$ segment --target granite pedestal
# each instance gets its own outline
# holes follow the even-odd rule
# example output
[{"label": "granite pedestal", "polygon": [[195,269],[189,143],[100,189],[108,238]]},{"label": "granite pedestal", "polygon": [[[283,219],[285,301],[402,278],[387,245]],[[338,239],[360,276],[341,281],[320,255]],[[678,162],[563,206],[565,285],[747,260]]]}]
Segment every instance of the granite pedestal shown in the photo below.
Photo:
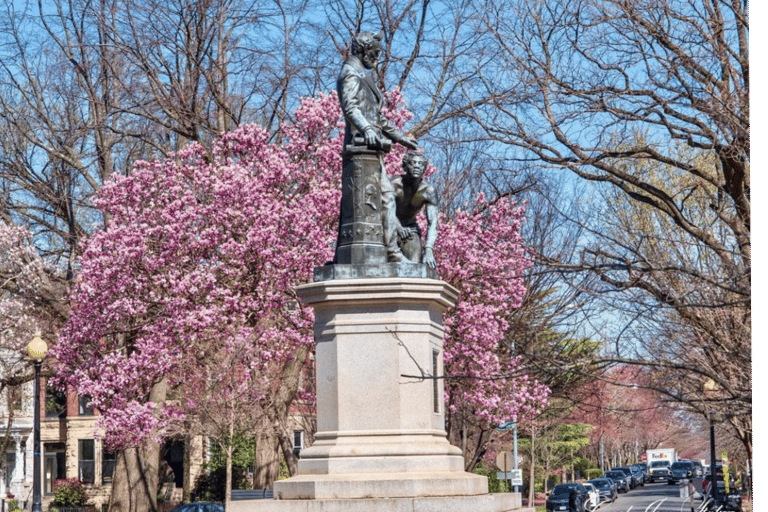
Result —
[{"label": "granite pedestal", "polygon": [[486,477],[465,472],[461,451],[447,442],[444,426],[442,348],[443,326],[441,313],[455,303],[458,291],[438,279],[402,277],[351,279],[331,278],[298,287],[297,292],[303,303],[315,308],[315,325],[317,381],[317,431],[314,444],[302,451],[297,476],[274,483],[274,500],[233,502],[231,512],[260,511],[291,512],[295,511],[480,512],[500,512],[520,508],[520,494],[488,494]]}]

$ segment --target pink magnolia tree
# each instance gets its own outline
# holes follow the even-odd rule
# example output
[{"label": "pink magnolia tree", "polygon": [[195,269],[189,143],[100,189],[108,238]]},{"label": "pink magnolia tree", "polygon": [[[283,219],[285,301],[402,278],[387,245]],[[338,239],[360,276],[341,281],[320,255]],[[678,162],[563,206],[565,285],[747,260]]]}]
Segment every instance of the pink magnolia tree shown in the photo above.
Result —
[{"label": "pink magnolia tree", "polygon": [[447,313],[444,361],[446,378],[447,424],[449,439],[463,450],[467,470],[472,470],[483,457],[497,427],[504,423],[529,417],[546,404],[550,389],[530,377],[505,341],[509,327],[508,316],[510,311],[520,306],[525,290],[523,275],[529,264],[519,231],[525,211],[507,196],[490,203],[481,193],[471,211],[457,210],[451,219],[441,219],[440,232],[435,252],[439,254],[438,269],[442,278],[460,290],[460,298],[455,307]]},{"label": "pink magnolia tree", "polygon": [[[270,396],[270,406],[258,410],[270,417],[270,426],[287,438],[286,413],[298,387],[299,373],[312,346],[312,313],[296,302],[293,289],[297,284],[310,281],[313,267],[331,257],[339,199],[340,152],[339,117],[329,115],[337,101],[331,96],[305,101],[297,113],[297,122],[284,129],[282,145],[274,143],[270,134],[251,124],[221,136],[209,152],[196,143],[167,159],[137,164],[129,176],[116,176],[102,188],[95,203],[112,221],[89,240],[80,262],[80,271],[72,299],[72,313],[53,352],[59,363],[58,381],[92,398],[93,405],[101,411],[100,425],[107,445],[124,455],[129,488],[145,486],[146,510],[154,509],[153,471],[147,461],[156,461],[158,441],[177,427],[189,412],[199,412],[211,397],[194,396],[205,379],[241,379],[243,375],[219,376],[210,372],[222,339],[237,347],[250,347],[237,367],[267,378],[273,388],[240,405],[244,409],[260,404],[263,396]],[[149,467],[147,485],[140,480],[141,467]]]}]

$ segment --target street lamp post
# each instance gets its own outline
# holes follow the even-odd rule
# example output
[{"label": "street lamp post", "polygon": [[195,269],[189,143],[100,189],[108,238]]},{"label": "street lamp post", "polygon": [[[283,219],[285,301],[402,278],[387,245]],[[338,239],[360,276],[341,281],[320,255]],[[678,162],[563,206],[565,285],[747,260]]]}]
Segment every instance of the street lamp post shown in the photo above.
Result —
[{"label": "street lamp post", "polygon": [[[710,473],[711,477],[710,481],[711,497],[716,504],[718,492],[717,483],[716,460],[715,427],[711,410],[707,405],[706,410],[709,423],[710,445]],[[704,392],[705,396],[711,395],[711,394],[717,387],[715,382],[710,378],[704,385]]]},{"label": "street lamp post", "polygon": [[709,419],[710,441],[710,457],[711,479],[710,483],[711,489],[711,494],[713,501],[717,501],[718,488],[717,487],[716,458],[715,435],[715,425],[710,415]]},{"label": "street lamp post", "polygon": [[38,332],[29,344],[27,348],[30,357],[33,361],[35,374],[34,387],[34,412],[33,435],[33,500],[31,512],[43,512],[42,506],[41,479],[40,414],[40,374],[43,360],[48,349],[47,345],[41,338]]},{"label": "street lamp post", "polygon": [[[513,434],[513,448],[514,466],[515,474],[517,477],[518,465],[518,447],[517,426],[517,422],[516,417],[514,421]],[[520,491],[518,485],[514,485],[514,492],[517,493]]]}]

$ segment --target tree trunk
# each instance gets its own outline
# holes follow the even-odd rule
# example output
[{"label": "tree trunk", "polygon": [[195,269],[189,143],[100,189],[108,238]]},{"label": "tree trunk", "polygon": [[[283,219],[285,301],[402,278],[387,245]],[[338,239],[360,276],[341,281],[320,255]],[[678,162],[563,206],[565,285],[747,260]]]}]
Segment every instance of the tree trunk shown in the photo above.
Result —
[{"label": "tree trunk", "polygon": [[187,433],[184,437],[184,469],[183,488],[182,501],[185,503],[189,502],[191,497],[191,493],[193,486],[191,468],[193,457],[192,451],[193,449],[193,436]]},{"label": "tree trunk", "polygon": [[281,432],[277,436],[279,445],[289,473],[292,476],[297,473],[297,467],[298,459],[293,450],[292,431],[287,428],[287,426],[284,426]]},{"label": "tree trunk", "polygon": [[232,460],[233,446],[231,440],[232,439],[230,436],[230,441],[227,446],[226,453],[226,457],[225,500],[225,505],[224,510],[230,510],[231,499],[232,489]]},{"label": "tree trunk", "polygon": [[532,508],[534,507],[535,487],[535,430],[532,425],[531,430],[531,450],[530,473],[529,478],[528,507]]},{"label": "tree trunk", "polygon": [[265,422],[269,421],[270,425],[256,436],[256,453],[254,465],[254,488],[271,488],[274,481],[278,479],[279,473],[279,458],[281,449],[292,476],[296,470],[296,460],[292,453],[291,436],[292,432],[288,420],[291,405],[296,395],[309,350],[307,346],[299,346],[294,352],[294,357],[283,365],[279,385],[273,394],[271,406],[266,411]]},{"label": "tree trunk", "polygon": [[278,480],[279,472],[279,448],[277,435],[270,431],[268,432],[259,432],[256,436],[256,446],[254,466],[253,487],[257,489],[271,488],[274,481]]},{"label": "tree trunk", "polygon": [[[160,445],[151,441],[145,441],[137,447],[129,447],[117,453],[109,506],[109,512],[157,512],[157,496],[159,481],[159,471]],[[167,393],[167,382],[164,380],[154,385],[150,393],[150,402],[161,403],[165,400]]]},{"label": "tree trunk", "polygon": [[109,512],[157,512],[158,467],[159,463],[160,448],[158,444],[148,442],[141,447],[131,447],[119,452],[117,456],[112,485]]}]

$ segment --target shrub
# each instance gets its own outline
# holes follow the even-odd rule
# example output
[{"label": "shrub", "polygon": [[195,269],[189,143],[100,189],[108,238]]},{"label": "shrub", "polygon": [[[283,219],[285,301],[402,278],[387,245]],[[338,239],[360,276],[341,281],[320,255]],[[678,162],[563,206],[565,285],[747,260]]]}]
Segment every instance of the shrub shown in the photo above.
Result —
[{"label": "shrub", "polygon": [[8,512],[21,512],[22,510],[19,505],[16,499],[10,499],[6,504],[8,508]]},{"label": "shrub", "polygon": [[590,468],[585,470],[586,477],[589,481],[589,479],[601,478],[603,475],[603,471],[599,468]]},{"label": "shrub", "polygon": [[474,473],[488,477],[488,488],[490,493],[502,493],[511,492],[509,482],[505,480],[501,480],[497,478],[497,472],[486,468],[481,463],[475,468]]},{"label": "shrub", "polygon": [[61,506],[72,506],[77,507],[85,505],[88,499],[84,486],[79,479],[63,479],[54,481],[54,497],[53,504]]}]

